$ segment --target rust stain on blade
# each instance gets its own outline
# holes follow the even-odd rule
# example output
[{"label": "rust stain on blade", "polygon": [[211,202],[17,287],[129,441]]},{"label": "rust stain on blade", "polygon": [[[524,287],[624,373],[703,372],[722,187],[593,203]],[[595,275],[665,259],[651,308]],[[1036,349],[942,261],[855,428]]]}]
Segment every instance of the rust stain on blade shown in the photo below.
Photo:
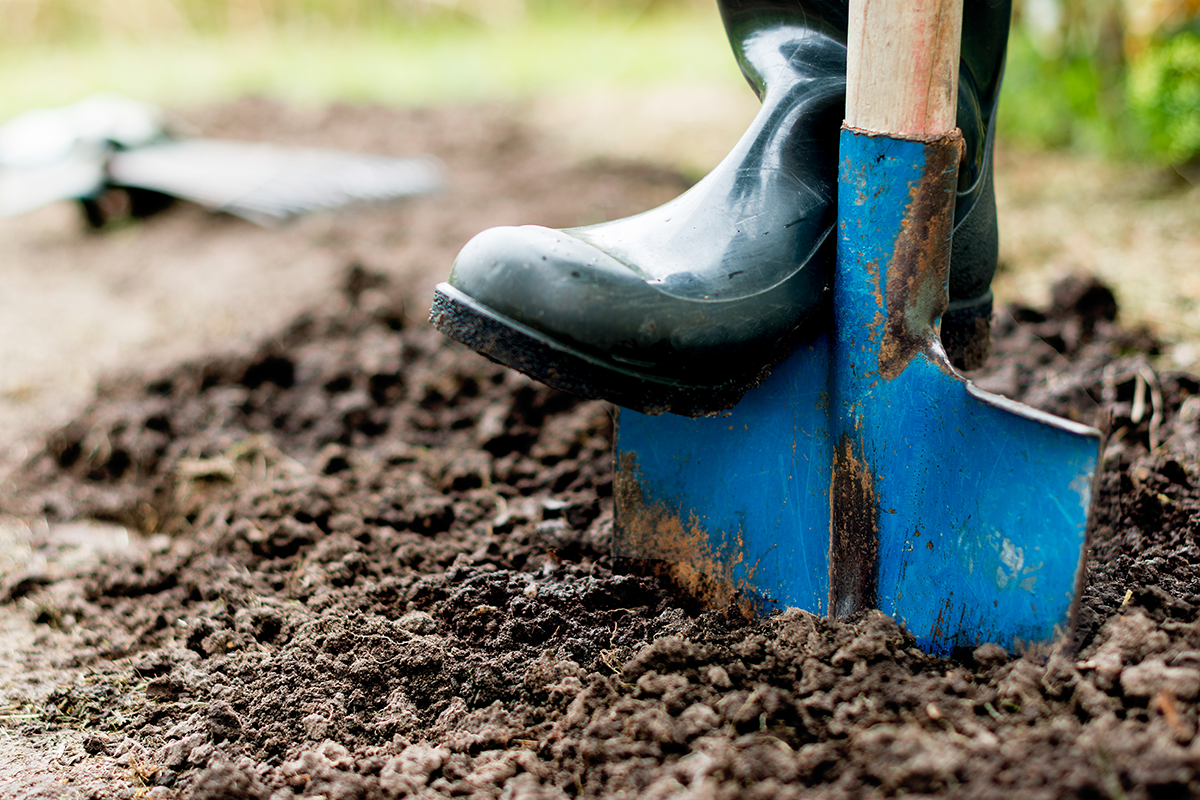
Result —
[{"label": "rust stain on blade", "polygon": [[860,449],[849,435],[843,434],[835,450],[832,476],[831,509],[833,537],[830,555],[830,608],[832,616],[843,617],[877,605],[879,530],[879,510],[873,474]]},{"label": "rust stain on blade", "polygon": [[614,556],[659,563],[677,584],[709,607],[720,610],[732,608],[748,619],[755,617],[755,608],[748,593],[754,579],[755,565],[748,565],[740,579],[734,579],[735,570],[745,564],[744,543],[739,532],[722,547],[714,547],[713,538],[694,514],[686,520],[662,502],[647,503],[642,488],[636,453],[626,452],[621,454],[614,477],[614,494],[616,513],[614,540]]},{"label": "rust stain on blade", "polygon": [[926,149],[926,163],[921,179],[912,186],[900,234],[897,238],[887,272],[886,295],[888,312],[878,358],[880,374],[885,381],[897,377],[916,354],[922,352],[937,338],[934,323],[946,311],[951,237],[953,226],[954,194],[957,184],[957,167],[963,151],[962,136],[957,130],[933,142]]}]

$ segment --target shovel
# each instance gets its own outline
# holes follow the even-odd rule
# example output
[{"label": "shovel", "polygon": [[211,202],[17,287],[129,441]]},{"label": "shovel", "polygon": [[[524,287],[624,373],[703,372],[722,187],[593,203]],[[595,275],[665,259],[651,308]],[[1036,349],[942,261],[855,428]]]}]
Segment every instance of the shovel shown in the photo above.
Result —
[{"label": "shovel", "polygon": [[963,0],[850,0],[847,119],[841,132],[838,197],[838,254],[833,286],[833,331],[800,346],[726,416],[697,419],[619,411],[615,447],[615,555],[663,563],[678,582],[715,606],[736,605],[749,615],[785,606],[842,618],[875,607],[902,623],[924,649],[939,656],[993,641],[1010,650],[1043,650],[1069,641],[1084,573],[1088,516],[1102,443],[1100,432],[985,392],[954,372],[941,347],[937,326],[947,306],[950,241],[961,136],[954,126]]}]

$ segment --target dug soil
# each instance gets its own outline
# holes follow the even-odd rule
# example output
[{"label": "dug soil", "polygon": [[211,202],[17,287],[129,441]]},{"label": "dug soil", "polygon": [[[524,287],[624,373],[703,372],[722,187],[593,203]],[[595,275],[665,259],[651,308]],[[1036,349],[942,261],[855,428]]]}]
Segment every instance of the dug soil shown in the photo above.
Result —
[{"label": "dug soil", "polygon": [[[1113,294],[1087,277],[1061,283],[1048,309],[1013,308],[998,316],[991,362],[976,378],[985,387],[1110,431],[1099,487],[1085,593],[1073,650],[1038,659],[985,645],[951,660],[924,655],[902,628],[877,612],[837,622],[793,610],[753,622],[700,606],[678,588],[609,558],[612,523],[611,409],[547,389],[447,342],[423,322],[424,283],[347,263],[338,293],[266,338],[191,361],[108,378],[87,410],[49,436],[4,484],[7,535],[29,551],[1,587],[6,610],[36,624],[37,637],[0,658],[41,670],[3,685],[0,739],[51,758],[54,781],[7,787],[24,796],[241,798],[558,797],[1184,797],[1200,794],[1200,544],[1200,379],[1153,369],[1154,338],[1119,326]],[[575,169],[570,197],[588,196],[587,177],[641,200],[671,183],[660,172]],[[499,117],[518,156],[521,134]],[[546,177],[514,193],[563,185]]]}]

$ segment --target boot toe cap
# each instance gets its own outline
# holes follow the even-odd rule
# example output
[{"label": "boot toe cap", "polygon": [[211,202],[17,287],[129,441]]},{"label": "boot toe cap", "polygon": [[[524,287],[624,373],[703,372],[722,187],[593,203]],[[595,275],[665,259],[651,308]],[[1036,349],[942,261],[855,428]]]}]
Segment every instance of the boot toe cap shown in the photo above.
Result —
[{"label": "boot toe cap", "polygon": [[550,316],[559,302],[587,305],[598,300],[607,304],[617,295],[634,289],[637,276],[606,253],[562,231],[536,226],[491,228],[477,235],[467,243],[454,262],[449,281],[451,285],[500,312],[530,324]]},{"label": "boot toe cap", "polygon": [[688,300],[666,294],[638,271],[570,233],[536,226],[490,228],[472,239],[457,257],[448,283],[491,311],[577,351],[665,378],[696,380],[728,379],[763,366],[753,363],[812,314],[821,297],[821,286],[803,271],[773,291],[731,301],[706,302]]},{"label": "boot toe cap", "polygon": [[661,337],[655,321],[662,313],[649,302],[655,294],[638,274],[608,254],[565,232],[537,226],[491,228],[474,237],[462,250],[452,268],[449,284],[494,311],[560,341],[596,354],[609,355],[627,348],[652,348]]}]

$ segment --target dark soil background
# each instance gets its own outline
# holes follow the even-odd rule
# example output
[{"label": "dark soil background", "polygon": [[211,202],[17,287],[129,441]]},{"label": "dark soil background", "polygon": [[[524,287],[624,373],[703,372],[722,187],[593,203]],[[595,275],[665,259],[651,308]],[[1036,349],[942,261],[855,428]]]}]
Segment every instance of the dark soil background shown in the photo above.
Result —
[{"label": "dark soil background", "polygon": [[[110,780],[30,788],[25,796],[245,798],[556,797],[1186,797],[1200,794],[1200,622],[1200,472],[1200,380],[1153,370],[1154,338],[1120,327],[1111,291],[1084,276],[1060,284],[1049,309],[1012,308],[999,316],[990,366],[975,377],[985,387],[1109,431],[1076,650],[1039,661],[986,645],[960,661],[930,658],[882,614],[836,623],[793,610],[752,624],[699,605],[657,577],[617,568],[607,554],[612,524],[611,416],[608,407],[557,393],[448,343],[422,321],[433,258],[457,247],[449,234],[410,258],[427,261],[409,272],[347,262],[338,295],[262,341],[172,366],[110,377],[78,419],[53,432],[6,483],[4,512],[51,523],[33,527],[35,559],[3,583],[3,603],[34,620],[68,676],[47,693],[9,693],[0,733],[28,738],[79,730],[54,756],[65,767],[107,764]],[[418,127],[438,154],[437,124],[467,157],[507,166],[490,191],[570,204],[626,214],[681,188],[674,175],[626,166],[554,166],[508,115],[472,116],[478,152],[463,142],[463,114],[419,117],[372,110],[375,124]],[[136,532],[132,546],[67,566],[55,565],[55,524],[81,520],[113,522]],[[438,210],[467,235],[479,228],[452,195],[413,213],[436,227]]]}]

